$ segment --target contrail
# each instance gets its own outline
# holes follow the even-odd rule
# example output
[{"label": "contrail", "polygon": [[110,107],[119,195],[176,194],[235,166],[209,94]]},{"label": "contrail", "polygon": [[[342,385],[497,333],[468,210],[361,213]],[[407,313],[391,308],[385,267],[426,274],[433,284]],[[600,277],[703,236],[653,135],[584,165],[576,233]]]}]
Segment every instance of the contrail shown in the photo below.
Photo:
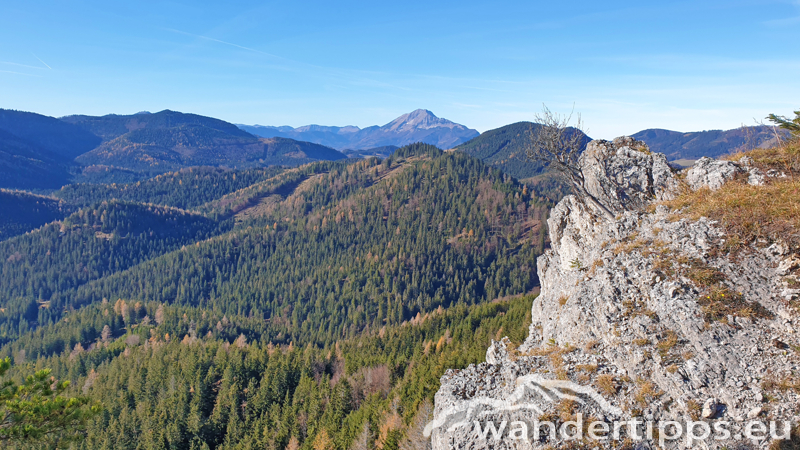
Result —
[{"label": "contrail", "polygon": [[0,70],[0,73],[7,73],[21,75],[27,76],[40,77],[40,75],[36,75],[32,74],[17,72],[14,71]]},{"label": "contrail", "polygon": [[4,61],[0,61],[0,64],[6,64],[11,65],[28,68],[43,70],[43,68],[38,66],[33,66],[22,64],[12,62]]},{"label": "contrail", "polygon": [[249,51],[258,53],[266,55],[271,57],[283,59],[282,57],[266,52],[232,43],[209,37],[186,32],[174,29],[169,28],[165,28],[165,30],[180,34],[224,44],[242,49]]},{"label": "contrail", "polygon": [[43,64],[49,69],[52,70],[52,68],[46,63],[37,56],[36,55],[32,53],[33,56]]}]

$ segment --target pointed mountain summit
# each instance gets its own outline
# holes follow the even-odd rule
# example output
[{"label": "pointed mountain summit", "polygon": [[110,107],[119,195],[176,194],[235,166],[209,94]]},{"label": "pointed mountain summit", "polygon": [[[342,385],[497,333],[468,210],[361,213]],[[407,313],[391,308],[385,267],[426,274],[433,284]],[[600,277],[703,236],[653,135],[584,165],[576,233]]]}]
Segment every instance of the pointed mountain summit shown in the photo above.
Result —
[{"label": "pointed mountain summit", "polygon": [[423,109],[418,109],[410,113],[404,114],[381,128],[392,131],[414,131],[423,129],[440,128],[448,128],[453,129],[457,128],[463,130],[469,130],[467,127],[439,117],[435,116],[431,111]]},{"label": "pointed mountain summit", "polygon": [[254,125],[255,126],[239,125],[241,129],[261,137],[283,137],[316,143],[339,149],[364,150],[393,146],[397,147],[417,142],[431,144],[443,149],[448,149],[465,142],[479,135],[478,131],[440,117],[425,109],[419,109],[401,116],[383,126],[372,126],[362,129],[355,126],[336,127],[332,126],[309,125],[296,128],[285,126],[278,127]]}]

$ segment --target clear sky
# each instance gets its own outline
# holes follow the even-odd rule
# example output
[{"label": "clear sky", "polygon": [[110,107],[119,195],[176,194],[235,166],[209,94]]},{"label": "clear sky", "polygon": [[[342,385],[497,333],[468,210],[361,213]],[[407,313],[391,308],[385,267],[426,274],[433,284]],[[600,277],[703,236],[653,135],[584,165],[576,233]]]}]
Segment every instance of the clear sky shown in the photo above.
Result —
[{"label": "clear sky", "polygon": [[328,125],[381,125],[418,107],[482,131],[522,120],[531,120],[543,103],[558,112],[580,111],[592,137],[609,138],[651,127],[687,131],[738,127],[773,112],[786,115],[800,107],[800,0],[626,1],[369,1],[233,1],[157,2],[4,0],[0,5],[0,107],[31,111],[49,115],[127,113],[168,109],[202,114],[237,123],[298,126],[312,123]]}]

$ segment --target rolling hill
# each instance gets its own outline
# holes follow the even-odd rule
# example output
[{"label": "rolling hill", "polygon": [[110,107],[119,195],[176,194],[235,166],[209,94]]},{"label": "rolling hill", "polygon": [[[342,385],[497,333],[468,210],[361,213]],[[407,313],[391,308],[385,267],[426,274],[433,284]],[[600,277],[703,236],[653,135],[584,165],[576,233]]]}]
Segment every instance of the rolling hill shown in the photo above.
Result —
[{"label": "rolling hill", "polygon": [[76,161],[88,166],[103,165],[123,168],[146,173],[161,173],[186,167],[203,165],[235,167],[248,167],[270,165],[297,165],[317,160],[333,160],[347,158],[343,154],[333,149],[316,144],[296,141],[284,138],[259,139],[240,130],[233,134],[201,125],[182,124],[171,128],[141,128],[128,132],[102,144],[97,148],[78,157]]},{"label": "rolling hill", "polygon": [[295,166],[321,160],[336,160],[346,158],[341,152],[322,145],[279,137],[264,139],[250,134],[227,122],[209,117],[166,110],[152,114],[91,116],[75,115],[58,119],[37,114],[0,109],[0,187],[28,189],[53,189],[74,182],[110,183],[119,182],[124,183],[145,179],[157,174],[194,166],[241,167],[260,167],[274,165]]},{"label": "rolling hill", "polygon": [[5,131],[28,143],[33,147],[48,152],[49,157],[59,159],[63,161],[69,161],[82,154],[91,150],[101,143],[101,138],[79,126],[51,117],[29,112],[0,109],[0,129]]},{"label": "rolling hill", "polygon": [[57,155],[17,136],[5,130],[0,129],[0,187],[7,188],[36,189],[50,189],[57,188],[67,183],[70,176],[69,172],[70,164]]},{"label": "rolling hill", "polygon": [[[0,357],[14,357],[13,377],[31,368],[25,361],[52,368],[57,378],[71,381],[72,390],[104,403],[104,414],[92,419],[85,438],[75,448],[157,448],[166,442],[177,448],[225,448],[225,442],[246,442],[255,448],[283,449],[301,441],[305,447],[328,436],[347,448],[364,429],[386,424],[389,417],[412,416],[433,398],[443,367],[462,367],[480,360],[489,341],[507,330],[524,330],[536,281],[535,257],[544,250],[548,201],[531,196],[519,182],[472,157],[418,143],[398,149],[390,157],[314,162],[295,168],[229,170],[211,167],[184,169],[127,185],[80,185],[64,187],[52,201],[74,209],[67,217],[0,243]],[[401,418],[392,429],[365,437],[386,448],[398,448],[406,424]],[[259,430],[244,436],[238,430]]]},{"label": "rolling hill", "polygon": [[61,219],[71,212],[73,208],[70,204],[55,198],[41,196],[23,192],[0,189],[0,229],[0,241],[31,231],[47,223]]},{"label": "rolling hill", "polygon": [[487,131],[465,143],[454,148],[454,150],[470,155],[519,179],[529,178],[540,174],[545,169],[541,164],[529,161],[526,156],[526,148],[529,146],[537,125],[530,122],[519,122],[496,129]]},{"label": "rolling hill", "polygon": [[101,116],[74,115],[63,117],[59,120],[81,128],[105,141],[109,141],[128,133],[138,130],[169,129],[184,126],[197,126],[215,130],[233,136],[244,138],[252,137],[250,134],[227,122],[213,118],[194,114],[190,114],[167,110],[154,113],[139,113],[131,115],[120,115],[112,114]]},{"label": "rolling hill", "polygon": [[776,131],[775,127],[767,126],[756,126],[752,127],[745,127],[728,130],[715,130],[686,133],[660,129],[650,129],[641,131],[632,135],[635,139],[645,141],[653,151],[666,154],[669,160],[695,160],[704,156],[716,157],[756,148],[768,148],[777,144],[777,136],[779,135],[785,138],[786,133],[782,131]]}]

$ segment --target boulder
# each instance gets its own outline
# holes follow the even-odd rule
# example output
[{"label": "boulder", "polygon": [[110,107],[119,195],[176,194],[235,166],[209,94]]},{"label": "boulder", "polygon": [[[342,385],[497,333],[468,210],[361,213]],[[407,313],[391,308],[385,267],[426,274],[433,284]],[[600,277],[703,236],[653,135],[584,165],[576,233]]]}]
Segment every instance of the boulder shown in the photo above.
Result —
[{"label": "boulder", "polygon": [[724,160],[717,160],[707,157],[703,157],[696,161],[694,165],[687,171],[686,178],[687,184],[694,190],[704,187],[708,187],[712,190],[717,190],[727,181],[743,171],[735,162]]}]

